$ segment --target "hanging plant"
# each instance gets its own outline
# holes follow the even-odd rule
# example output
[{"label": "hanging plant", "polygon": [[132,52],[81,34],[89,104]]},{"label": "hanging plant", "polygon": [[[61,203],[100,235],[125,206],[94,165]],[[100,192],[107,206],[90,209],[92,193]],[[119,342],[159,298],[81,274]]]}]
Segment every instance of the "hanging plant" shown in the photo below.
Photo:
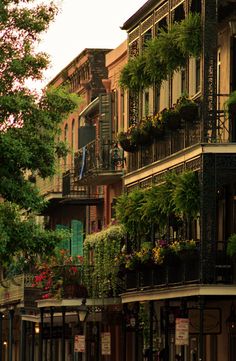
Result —
[{"label": "hanging plant", "polygon": [[227,245],[227,255],[229,255],[231,257],[235,257],[236,253],[236,234],[234,233],[233,235],[232,233],[228,240]]},{"label": "hanging plant", "polygon": [[176,40],[178,32],[177,24],[168,31],[165,31],[165,29],[161,29],[157,37],[156,43],[157,49],[157,55],[159,60],[161,64],[165,64],[166,68],[168,74],[172,74],[176,71],[182,68],[186,65],[186,56],[179,50],[178,44]]},{"label": "hanging plant", "polygon": [[118,141],[123,150],[127,152],[134,152],[138,150],[137,144],[134,143],[132,136],[132,131],[130,127],[126,132],[122,131],[119,134],[118,132],[117,139]]},{"label": "hanging plant", "polygon": [[116,219],[122,224],[123,224],[131,239],[134,243],[139,237],[139,240],[144,239],[150,230],[148,224],[142,220],[142,206],[144,201],[145,193],[142,189],[138,189],[128,194],[121,195],[118,199],[115,207]]},{"label": "hanging plant", "polygon": [[132,143],[137,145],[138,146],[144,146],[149,145],[153,143],[153,138],[151,134],[148,129],[144,126],[143,126],[142,122],[140,123],[134,127],[133,128],[131,134],[131,139]]},{"label": "hanging plant", "polygon": [[228,99],[225,101],[224,106],[225,112],[231,115],[235,115],[236,113],[236,91],[233,91],[230,95]]},{"label": "hanging plant", "polygon": [[200,210],[200,190],[198,176],[196,172],[188,171],[180,174],[177,179],[176,186],[173,193],[173,200],[175,205],[175,209],[176,213],[185,217],[188,219],[196,219],[199,214]]},{"label": "hanging plant", "polygon": [[145,50],[143,55],[145,60],[145,65],[144,69],[150,80],[150,85],[155,84],[155,85],[160,87],[163,81],[168,79],[168,71],[166,61],[161,61],[160,56],[159,45],[159,41],[160,43],[159,37],[155,37],[147,42],[146,45]]},{"label": "hanging plant", "polygon": [[137,57],[129,59],[128,63],[127,63],[121,71],[119,81],[119,85],[124,88],[132,90],[136,92],[146,87],[150,84],[150,80],[148,75],[145,70],[145,59],[143,55],[138,55]]},{"label": "hanging plant", "polygon": [[194,14],[190,13],[189,16],[180,22],[175,22],[170,30],[164,29],[165,28],[160,29],[158,36],[146,42],[144,52],[135,58],[130,59],[121,72],[119,82],[121,87],[132,90],[138,91],[154,84],[161,86],[162,82],[167,79],[169,74],[171,75],[185,66],[187,58],[191,56],[199,57],[201,53],[201,19],[199,14],[195,13]]},{"label": "hanging plant", "polygon": [[160,115],[161,117],[162,123],[165,124],[166,128],[169,130],[174,131],[180,128],[181,124],[181,117],[179,111],[172,107],[168,109],[167,108],[163,109]]},{"label": "hanging plant", "polygon": [[117,282],[117,278],[118,270],[115,266],[115,259],[120,252],[125,235],[125,231],[123,225],[112,225],[107,228],[99,232],[87,236],[84,242],[84,268],[85,280],[87,287],[92,293],[93,297],[101,297],[116,296],[119,286]]},{"label": "hanging plant", "polygon": [[156,114],[151,116],[147,116],[145,120],[143,120],[143,126],[149,133],[152,137],[156,139],[162,139],[165,131],[164,123],[162,119],[161,118],[159,113]]},{"label": "hanging plant", "polygon": [[202,38],[201,23],[201,18],[200,14],[196,13],[190,13],[186,18],[179,23],[173,24],[176,29],[176,38],[175,38],[178,48],[183,55],[187,57],[191,56],[195,57],[199,57],[201,53],[202,45],[201,36]]},{"label": "hanging plant", "polygon": [[186,121],[188,122],[192,121],[193,122],[197,120],[198,118],[198,105],[193,100],[189,99],[187,95],[183,95],[177,100],[176,109],[179,113],[181,118]]}]

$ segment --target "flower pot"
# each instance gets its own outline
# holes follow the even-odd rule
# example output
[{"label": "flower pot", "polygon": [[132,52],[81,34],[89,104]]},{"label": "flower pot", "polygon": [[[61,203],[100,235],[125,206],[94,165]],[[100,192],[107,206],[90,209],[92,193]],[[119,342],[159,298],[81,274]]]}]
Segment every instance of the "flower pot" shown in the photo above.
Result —
[{"label": "flower pot", "polygon": [[194,103],[190,103],[192,104],[184,104],[179,107],[179,111],[180,117],[184,120],[188,122],[195,122],[198,117],[198,106]]},{"label": "flower pot", "polygon": [[236,103],[231,103],[233,104],[229,104],[228,109],[228,110],[231,115],[235,115],[236,113]]},{"label": "flower pot", "polygon": [[130,139],[126,138],[127,139],[120,140],[119,143],[123,150],[127,152],[132,152],[130,153],[137,151],[138,149],[137,145],[132,143]]},{"label": "flower pot", "polygon": [[63,288],[63,297],[66,298],[86,298],[87,296],[87,290],[85,286],[76,284],[65,284]]},{"label": "flower pot", "polygon": [[171,131],[174,131],[180,128],[181,124],[181,117],[178,115],[172,115],[174,116],[169,116],[166,124],[167,129]]}]

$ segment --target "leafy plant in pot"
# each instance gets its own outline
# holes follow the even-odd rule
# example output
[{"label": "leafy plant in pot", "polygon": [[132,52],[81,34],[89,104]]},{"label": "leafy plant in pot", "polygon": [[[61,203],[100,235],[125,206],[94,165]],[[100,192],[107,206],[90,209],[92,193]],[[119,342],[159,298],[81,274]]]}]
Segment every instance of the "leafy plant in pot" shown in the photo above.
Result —
[{"label": "leafy plant in pot", "polygon": [[129,128],[126,132],[122,131],[118,134],[117,139],[119,143],[123,150],[127,152],[132,152],[130,153],[137,151],[138,149],[137,145],[134,143],[134,139],[132,139],[132,133],[130,129]]},{"label": "leafy plant in pot", "polygon": [[168,109],[166,108],[162,110],[161,115],[161,120],[164,125],[165,123],[166,128],[172,131],[177,130],[181,125],[181,117],[179,111],[174,108],[170,108]]},{"label": "leafy plant in pot", "polygon": [[236,90],[234,91],[230,94],[228,99],[226,100],[224,104],[224,108],[227,113],[231,115],[235,115],[236,113]]},{"label": "leafy plant in pot", "polygon": [[188,122],[191,121],[195,121],[198,117],[198,105],[192,100],[187,97],[189,96],[184,95],[180,97],[177,102],[176,109],[179,113],[182,119]]}]

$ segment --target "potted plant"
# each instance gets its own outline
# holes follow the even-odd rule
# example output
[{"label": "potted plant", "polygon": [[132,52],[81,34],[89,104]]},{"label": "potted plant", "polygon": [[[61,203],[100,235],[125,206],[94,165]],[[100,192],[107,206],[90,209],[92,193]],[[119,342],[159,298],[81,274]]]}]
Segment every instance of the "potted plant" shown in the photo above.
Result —
[{"label": "potted plant", "polygon": [[43,293],[41,298],[70,298],[87,297],[87,292],[86,288],[82,283],[82,261],[83,263],[82,256],[72,257],[67,250],[58,250],[52,255],[44,259],[39,261],[36,267],[38,273],[34,277],[34,286],[41,288]]},{"label": "potted plant", "polygon": [[198,118],[198,105],[192,100],[187,97],[189,96],[183,95],[178,100],[176,105],[176,109],[179,113],[181,118],[187,122],[194,121]]},{"label": "potted plant", "polygon": [[137,145],[134,143],[134,139],[132,139],[131,133],[131,129],[128,129],[126,132],[122,131],[118,134],[117,139],[119,143],[123,150],[127,152],[132,152],[130,153],[137,151],[138,149]]},{"label": "potted plant", "polygon": [[174,131],[180,128],[181,124],[181,117],[179,111],[172,107],[168,109],[167,108],[163,109],[160,114],[162,123],[165,124],[166,128],[172,131]]},{"label": "potted plant", "polygon": [[229,98],[225,101],[224,106],[224,108],[227,113],[231,115],[235,115],[236,113],[236,91],[233,91],[229,96]]},{"label": "potted plant", "polygon": [[150,145],[153,141],[153,139],[151,135],[146,128],[142,126],[142,123],[140,123],[132,129],[131,136],[131,141],[132,143],[138,145],[136,146],[141,146]]},{"label": "potted plant", "polygon": [[227,247],[227,254],[231,257],[235,258],[236,252],[236,233],[233,234],[232,233],[228,240]]}]

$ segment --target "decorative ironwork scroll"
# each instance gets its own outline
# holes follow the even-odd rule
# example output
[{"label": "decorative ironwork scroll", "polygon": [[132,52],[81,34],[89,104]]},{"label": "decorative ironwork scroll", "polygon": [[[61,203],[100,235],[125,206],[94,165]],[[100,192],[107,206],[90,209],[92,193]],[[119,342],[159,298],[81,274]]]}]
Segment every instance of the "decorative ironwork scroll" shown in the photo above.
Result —
[{"label": "decorative ironwork scroll", "polygon": [[202,164],[201,171],[199,176],[201,192],[200,217],[201,230],[200,257],[201,262],[200,271],[200,278],[202,283],[211,283],[214,281],[215,259],[214,255],[216,251],[215,249],[216,231],[216,193],[217,189],[216,180],[216,154],[205,154],[202,158]]},{"label": "decorative ironwork scroll", "polygon": [[135,124],[139,121],[139,96],[137,92],[134,92],[130,91],[129,94],[129,126]]},{"label": "decorative ironwork scroll", "polygon": [[154,16],[154,21],[157,22],[167,15],[168,13],[168,4],[167,2],[164,4],[155,11]]},{"label": "decorative ironwork scroll", "polygon": [[201,137],[203,142],[214,142],[216,138],[216,125],[217,103],[217,0],[202,0],[202,20],[203,34],[202,38],[203,42],[203,52],[202,57],[203,61],[202,72],[203,77],[202,88],[202,96],[204,100],[202,106],[202,135]]}]

